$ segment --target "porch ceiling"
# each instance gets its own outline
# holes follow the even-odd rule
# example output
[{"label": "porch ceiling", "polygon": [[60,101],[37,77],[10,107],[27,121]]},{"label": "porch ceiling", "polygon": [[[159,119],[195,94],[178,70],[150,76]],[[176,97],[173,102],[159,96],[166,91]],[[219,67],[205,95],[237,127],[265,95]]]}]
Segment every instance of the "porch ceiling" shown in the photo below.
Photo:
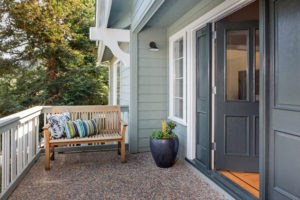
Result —
[{"label": "porch ceiling", "polygon": [[167,0],[160,8],[150,20],[147,25],[149,27],[160,27],[158,28],[164,27],[168,27],[177,20],[188,11],[194,7],[197,4],[203,0],[199,0],[173,0]]},{"label": "porch ceiling", "polygon": [[133,0],[112,0],[112,5],[107,27],[110,28],[127,29],[130,27],[131,19],[131,12],[132,4]]},{"label": "porch ceiling", "polygon": [[150,153],[127,154],[127,164],[122,164],[119,157],[115,151],[105,152],[96,152],[68,153],[58,154],[55,161],[51,161],[51,171],[44,171],[44,156],[41,156],[37,162],[32,168],[21,183],[13,193],[9,199],[215,199],[226,199],[223,195],[214,189],[199,176],[182,162],[178,162],[172,168],[164,169],[156,167]]}]

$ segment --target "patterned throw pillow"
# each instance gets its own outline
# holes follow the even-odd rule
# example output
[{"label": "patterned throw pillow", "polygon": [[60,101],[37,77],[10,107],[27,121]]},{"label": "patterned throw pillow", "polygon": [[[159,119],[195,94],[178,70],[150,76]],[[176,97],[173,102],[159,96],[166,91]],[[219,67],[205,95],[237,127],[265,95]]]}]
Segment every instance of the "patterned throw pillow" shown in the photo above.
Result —
[{"label": "patterned throw pillow", "polygon": [[70,120],[70,114],[67,110],[65,113],[59,114],[53,114],[55,115],[48,114],[47,117],[48,122],[50,125],[50,129],[49,127],[50,134],[52,137],[52,138],[56,139],[60,138],[64,136],[65,127],[65,123]]},{"label": "patterned throw pillow", "polygon": [[97,134],[97,120],[95,119],[91,120],[83,120],[69,121],[65,123],[65,127],[67,138],[71,138],[75,137],[79,135],[81,137],[89,136]]},{"label": "patterned throw pillow", "polygon": [[78,136],[79,132],[78,127],[75,121],[67,121],[65,124],[65,131],[67,138],[72,138]]}]

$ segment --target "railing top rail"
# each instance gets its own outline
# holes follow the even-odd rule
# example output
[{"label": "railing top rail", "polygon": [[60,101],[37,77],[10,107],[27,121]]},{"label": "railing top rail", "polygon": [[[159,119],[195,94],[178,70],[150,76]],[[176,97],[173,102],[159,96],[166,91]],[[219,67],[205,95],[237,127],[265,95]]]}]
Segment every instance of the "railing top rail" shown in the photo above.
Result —
[{"label": "railing top rail", "polygon": [[123,105],[119,106],[103,105],[76,105],[72,106],[44,106],[43,109],[43,113],[60,112],[64,111],[75,112],[81,111],[84,112],[96,112],[100,111],[105,110],[108,108],[106,107],[111,107],[117,109],[121,108],[121,112],[128,112],[129,110],[129,106]]},{"label": "railing top rail", "polygon": [[0,119],[0,128],[1,128],[8,125],[18,121],[31,115],[35,113],[40,112],[43,110],[43,106],[38,106],[31,108],[14,114],[1,118]]}]

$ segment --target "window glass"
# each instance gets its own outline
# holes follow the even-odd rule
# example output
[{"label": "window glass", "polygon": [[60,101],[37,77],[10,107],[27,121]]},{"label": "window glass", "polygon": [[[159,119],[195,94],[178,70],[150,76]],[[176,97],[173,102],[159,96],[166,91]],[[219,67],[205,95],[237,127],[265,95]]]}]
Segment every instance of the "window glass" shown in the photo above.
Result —
[{"label": "window glass", "polygon": [[247,59],[248,55],[248,43],[247,45],[248,30],[234,30],[230,31],[227,31],[226,40],[226,94],[227,100],[248,100],[248,67],[247,63],[248,63]]},{"label": "window glass", "polygon": [[183,45],[183,38],[180,39],[175,41],[174,44],[174,51],[173,64],[174,62],[173,71],[173,115],[178,118],[183,119],[183,110],[184,86],[184,74]]}]

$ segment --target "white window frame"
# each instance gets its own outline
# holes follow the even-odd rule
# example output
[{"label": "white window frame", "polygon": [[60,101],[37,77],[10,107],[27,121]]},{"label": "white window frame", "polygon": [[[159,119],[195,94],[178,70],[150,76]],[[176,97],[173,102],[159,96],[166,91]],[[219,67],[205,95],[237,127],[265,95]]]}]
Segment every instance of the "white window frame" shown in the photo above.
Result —
[{"label": "white window frame", "polygon": [[[169,115],[168,119],[169,119],[178,123],[185,126],[187,125],[187,103],[186,105],[187,99],[187,87],[186,89],[187,81],[187,76],[186,51],[186,46],[187,48],[186,41],[186,33],[184,32],[180,32],[176,34],[169,38]],[[174,61],[174,42],[178,40],[183,38],[183,118],[179,118],[174,115],[174,103],[173,99],[174,95],[174,82],[173,80],[175,64]]]}]

